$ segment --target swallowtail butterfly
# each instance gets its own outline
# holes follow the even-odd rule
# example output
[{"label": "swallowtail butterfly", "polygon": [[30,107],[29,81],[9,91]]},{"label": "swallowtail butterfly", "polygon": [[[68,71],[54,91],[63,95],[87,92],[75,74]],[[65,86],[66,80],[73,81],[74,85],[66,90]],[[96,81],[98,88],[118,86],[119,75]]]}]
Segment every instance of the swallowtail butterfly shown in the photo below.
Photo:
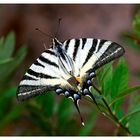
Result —
[{"label": "swallowtail butterfly", "polygon": [[[89,38],[71,39],[67,40],[62,43],[55,38],[52,38],[52,46],[50,49],[46,49],[34,63],[30,67],[25,74],[22,79],[17,90],[17,98],[20,102],[27,99],[41,94],[46,91],[55,91],[58,95],[62,94],[68,98],[72,99],[80,115],[78,103],[82,96],[88,96],[96,103],[94,98],[89,89],[92,84],[92,79],[96,77],[96,70],[102,66],[119,57],[123,55],[125,51],[123,47],[116,43],[106,40]],[[82,124],[84,125],[83,119],[80,114]]]}]

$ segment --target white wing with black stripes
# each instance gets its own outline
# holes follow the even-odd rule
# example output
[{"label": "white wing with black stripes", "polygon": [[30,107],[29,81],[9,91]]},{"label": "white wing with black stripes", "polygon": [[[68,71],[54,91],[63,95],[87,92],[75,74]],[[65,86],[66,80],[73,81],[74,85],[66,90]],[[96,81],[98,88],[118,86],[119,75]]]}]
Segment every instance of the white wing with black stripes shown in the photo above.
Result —
[{"label": "white wing with black stripes", "polygon": [[[78,106],[78,102],[81,98],[81,95],[88,96],[97,104],[94,98],[89,89],[92,85],[92,80],[96,75],[95,73],[97,69],[115,59],[123,55],[124,51],[123,47],[116,43],[106,40],[87,38],[73,39],[67,40],[63,43],[59,42],[56,38],[54,38],[52,48],[44,51],[41,55],[31,66],[25,74],[22,79],[19,85],[17,92],[17,97],[19,101],[22,101],[29,98],[43,93],[46,91],[54,91],[58,94],[63,94],[68,98],[72,99],[80,115],[80,112]],[[83,124],[83,120],[81,116],[81,120]]]},{"label": "white wing with black stripes", "polygon": [[35,96],[42,93],[46,91],[53,90],[58,86],[62,85],[65,86],[66,82],[62,77],[60,71],[58,63],[58,58],[56,52],[52,49],[47,49],[49,50],[45,50],[37,60],[32,64],[23,77],[19,85],[17,92],[17,97],[19,101],[21,101],[29,98],[33,96]]},{"label": "white wing with black stripes", "polygon": [[103,65],[110,62],[110,61],[123,55],[124,54],[124,50],[123,47],[116,43],[111,41],[100,39],[84,38],[80,38],[82,39],[74,39],[66,40],[63,44],[63,48],[66,52],[73,60],[76,64],[76,65],[80,70],[80,75],[81,77],[85,74],[91,69],[95,70],[102,66]]}]

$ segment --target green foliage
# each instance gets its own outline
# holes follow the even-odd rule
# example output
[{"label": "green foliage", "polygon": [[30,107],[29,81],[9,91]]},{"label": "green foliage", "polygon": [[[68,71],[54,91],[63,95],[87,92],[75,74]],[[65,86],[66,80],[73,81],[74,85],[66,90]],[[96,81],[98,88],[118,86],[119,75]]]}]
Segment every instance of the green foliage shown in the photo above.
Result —
[{"label": "green foliage", "polygon": [[90,113],[89,118],[88,116],[86,123],[85,121],[85,126],[81,128],[80,132],[79,133],[80,136],[85,136],[89,134],[90,131],[91,133],[91,129],[92,130],[94,125],[95,125],[97,117],[98,113],[97,115],[97,110],[94,110]]},{"label": "green foliage", "polygon": [[[140,109],[139,105],[140,99],[140,95],[136,93],[140,93],[137,91],[140,91],[140,87],[139,85],[137,86],[131,87],[127,89],[127,90],[120,94],[120,96],[116,97],[116,98],[112,103],[117,101],[119,98],[123,98],[123,95],[130,95],[130,103],[128,109],[129,111],[127,115],[126,115],[122,118],[122,122],[126,122],[125,123],[128,127],[134,136],[135,135],[140,135],[140,114],[139,109]],[[129,47],[130,47],[133,53],[133,51],[137,53],[139,56],[140,52],[140,10],[139,12],[140,5],[136,5],[135,8],[134,14],[134,18],[132,24],[132,30],[129,32],[124,32],[122,35],[122,37]],[[137,78],[137,80],[140,80],[140,73],[139,71],[132,74],[133,77]]]},{"label": "green foliage", "polygon": [[[54,96],[54,94],[51,94],[51,92],[47,92],[47,93],[43,95],[37,98],[36,99],[37,102],[40,106],[40,110],[43,110],[42,114],[43,112],[43,116],[44,115],[47,117],[51,117],[53,113],[54,109],[54,104],[55,106],[54,101],[55,103],[54,99],[55,101]],[[42,96],[43,96],[45,97],[43,98]]]},{"label": "green foliage", "polygon": [[68,121],[70,115],[71,117],[71,108],[69,100],[64,97],[63,99],[62,97],[60,104],[59,103],[57,111],[58,115],[58,119],[57,117],[58,121],[59,125],[58,123],[59,126],[63,125],[66,121]]},{"label": "green foliage", "polygon": [[[13,57],[15,42],[15,36],[14,32],[10,32],[6,38],[3,38],[5,37],[0,38],[0,77],[1,75],[0,82],[0,117],[1,121],[0,128],[0,135],[3,131],[1,130],[16,121],[20,121],[25,118],[26,118],[26,122],[27,122],[35,126],[34,128],[39,133],[35,133],[35,131],[30,131],[30,128],[25,131],[24,133],[24,131],[20,134],[27,135],[75,135],[79,133],[81,129],[81,126],[79,130],[78,124],[76,120],[77,116],[73,117],[72,113],[77,114],[77,110],[74,109],[73,103],[69,100],[65,98],[62,98],[59,103],[55,101],[54,96],[56,95],[52,92],[48,92],[44,94],[43,95],[20,104],[16,102],[16,91],[17,87],[12,87],[11,88],[10,83],[18,67],[24,59],[27,52],[26,47],[22,46]],[[91,131],[92,127],[87,125],[85,128],[86,128],[86,135],[88,135]],[[82,112],[87,112],[87,107],[84,111],[82,108]],[[97,115],[96,111],[93,115]]]},{"label": "green foliage", "polygon": [[[118,63],[115,69],[113,71],[113,68],[111,64],[111,63],[104,66],[101,71],[99,75],[99,78],[97,79],[100,79],[98,83],[98,86],[101,87],[101,91],[109,103],[117,97],[122,93],[122,91],[126,90],[128,86],[128,69],[126,65],[125,60],[122,58],[121,58]],[[122,112],[121,107],[122,101],[123,103],[123,98],[120,98],[118,101],[113,104],[112,109],[118,116],[119,118],[119,115],[123,115],[118,113]],[[104,82],[101,82],[102,81]]]},{"label": "green foliage", "polygon": [[132,25],[132,31],[130,32],[124,32],[122,35],[122,37],[124,40],[128,45],[130,47],[137,53],[140,53],[140,13],[137,13],[134,17],[134,19]]},{"label": "green foliage", "polygon": [[[80,123],[80,121],[77,110],[76,110],[72,101],[63,97],[55,98],[56,96],[54,92],[48,92],[42,95],[35,98],[29,100],[23,103],[16,103],[16,92],[17,86],[10,86],[13,77],[18,67],[21,63],[25,57],[27,52],[26,47],[22,46],[13,57],[15,42],[15,35],[12,31],[6,38],[0,38],[0,90],[0,117],[1,121],[0,126],[0,134],[2,134],[4,128],[8,127],[9,125],[21,123],[22,121],[33,127],[31,128],[26,127],[17,135],[46,135],[53,136],[60,135],[58,136],[78,135],[83,136],[90,135],[94,135],[94,127],[96,123],[98,116],[98,112],[100,112],[106,117],[114,122],[118,129],[119,135],[128,135],[129,132],[133,135],[140,135],[140,107],[139,100],[140,102],[140,97],[137,93],[140,89],[140,85],[135,86],[131,87],[128,86],[128,79],[129,77],[128,68],[124,58],[123,57],[118,60],[118,63],[113,64],[112,62],[104,66],[98,70],[97,74],[97,78],[93,80],[93,85],[90,89],[97,103],[97,107],[89,98],[84,98],[87,102],[92,104],[94,106],[85,106],[80,104],[81,113],[85,121],[85,126],[83,127]],[[137,16],[134,21],[133,26],[134,34],[139,38],[140,23],[139,16]],[[124,102],[125,97],[130,98],[129,105],[126,111],[123,110],[122,105]],[[137,45],[137,49],[139,49],[139,42],[129,37],[129,41],[133,44]]]},{"label": "green foliage", "polygon": [[23,60],[24,59],[27,52],[26,48],[24,46],[19,49],[15,56],[13,56],[14,49],[15,43],[15,36],[14,32],[10,32],[6,38],[3,38],[5,37],[0,38],[0,121],[1,119],[0,127],[0,134],[2,133],[2,129],[15,120],[19,117],[21,113],[20,111],[23,107],[23,105],[15,105],[14,103],[16,95],[15,93],[16,93],[17,88],[13,86],[10,86],[10,82],[12,81],[12,77],[13,77],[16,70]]},{"label": "green foliage", "polygon": [[0,39],[0,78],[1,76],[0,81],[0,91],[2,91],[5,87],[6,89],[6,87],[10,81],[9,79],[13,79],[12,78],[17,68],[23,60],[25,57],[27,51],[25,46],[22,46],[18,51],[14,57],[12,56],[14,48],[15,42],[15,35],[12,31],[5,39],[3,38]]},{"label": "green foliage", "polygon": [[1,46],[0,51],[1,49],[0,54],[0,60],[5,60],[9,58],[10,58],[13,53],[15,44],[15,36],[13,32],[9,33],[9,34],[5,39],[5,40],[2,38],[1,37],[0,44],[0,48]]},{"label": "green foliage", "polygon": [[[121,58],[119,61],[119,62],[116,69],[115,70],[113,76],[111,87],[112,87],[111,90],[111,94],[112,100],[123,91],[128,88],[128,69],[126,65],[125,60]],[[117,101],[113,106],[113,112],[117,114],[116,115],[120,118],[121,116],[122,118],[123,112],[121,108],[122,102],[123,104],[123,99],[121,99]]]},{"label": "green foliage", "polygon": [[112,99],[114,98],[124,90],[128,88],[128,69],[126,65],[125,61],[122,57],[120,60],[119,58],[119,62],[115,70],[114,71],[114,72],[111,85],[112,89],[111,87],[111,95]]},{"label": "green foliage", "polygon": [[123,90],[123,92],[122,92],[116,96],[114,100],[112,100],[112,103],[111,101],[110,106],[118,100],[121,99],[130,94],[134,94],[135,91],[140,90],[140,86],[136,86],[132,87],[127,88],[129,89]]},{"label": "green foliage", "polygon": [[128,126],[131,131],[133,135],[140,135],[140,115],[139,108],[140,104],[139,106],[140,99],[140,95],[139,94],[135,94],[133,95],[132,93],[129,107],[129,114],[125,116],[124,117],[122,121],[128,120],[129,122],[125,125],[129,125]]},{"label": "green foliage", "polygon": [[140,15],[139,14],[135,16],[133,23],[133,31],[136,36],[140,37]]},{"label": "green foliage", "polygon": [[[106,116],[115,122],[116,124],[121,123],[127,130],[127,125],[131,123],[130,122],[132,123],[132,118],[139,114],[140,110],[140,108],[139,104],[137,104],[130,110],[126,113],[123,111],[122,106],[122,105],[124,98],[125,97],[132,94],[137,91],[140,90],[140,86],[128,87],[128,68],[124,58],[120,58],[118,63],[115,68],[110,64],[105,65],[102,69],[98,71],[98,87],[100,88],[100,92],[92,89],[91,92],[95,95],[96,92],[98,92],[98,95],[94,96],[99,106],[101,110],[105,115]],[[131,129],[131,125],[129,125],[129,132],[130,130],[132,134],[135,134],[135,132],[131,131],[133,127]],[[117,118],[117,121],[116,119],[114,116],[118,117]],[[139,131],[140,129],[138,130],[137,128],[137,131]],[[102,97],[99,96],[103,95],[102,96]]]}]

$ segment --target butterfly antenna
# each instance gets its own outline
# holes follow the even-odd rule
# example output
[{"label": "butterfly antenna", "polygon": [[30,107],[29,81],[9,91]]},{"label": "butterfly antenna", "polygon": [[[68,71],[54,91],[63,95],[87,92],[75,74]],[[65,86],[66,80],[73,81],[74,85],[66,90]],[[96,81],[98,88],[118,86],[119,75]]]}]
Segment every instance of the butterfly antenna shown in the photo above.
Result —
[{"label": "butterfly antenna", "polygon": [[74,101],[74,103],[79,114],[80,115],[81,123],[83,126],[85,125],[82,117],[78,106],[78,102],[76,101]]},{"label": "butterfly antenna", "polygon": [[60,26],[60,24],[62,19],[60,17],[58,20],[58,24],[57,29],[55,35],[56,38],[59,32]]},{"label": "butterfly antenna", "polygon": [[46,36],[51,38],[52,39],[54,38],[50,35],[49,35],[42,31],[38,28],[34,29],[40,32],[40,33],[45,35]]}]

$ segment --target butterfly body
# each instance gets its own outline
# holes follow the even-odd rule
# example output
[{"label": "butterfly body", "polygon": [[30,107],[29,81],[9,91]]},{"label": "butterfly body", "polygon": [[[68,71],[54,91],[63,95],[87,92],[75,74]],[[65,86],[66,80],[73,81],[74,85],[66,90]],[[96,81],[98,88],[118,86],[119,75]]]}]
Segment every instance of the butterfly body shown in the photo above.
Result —
[{"label": "butterfly body", "polygon": [[[79,113],[80,113],[78,106],[78,102],[81,98],[81,95],[88,96],[96,103],[96,102],[93,96],[88,89],[92,86],[92,79],[96,77],[95,73],[97,69],[115,59],[123,55],[125,50],[121,46],[116,43],[110,41],[98,39],[87,38],[73,39],[67,40],[63,43],[59,42],[55,37],[52,41],[52,47],[44,51],[41,55],[31,66],[25,74],[22,79],[19,85],[17,92],[17,97],[19,101],[25,100],[31,97],[41,94],[46,91],[55,91],[58,95],[63,94],[68,98],[72,99]],[[81,120],[83,122],[82,117]]]}]

